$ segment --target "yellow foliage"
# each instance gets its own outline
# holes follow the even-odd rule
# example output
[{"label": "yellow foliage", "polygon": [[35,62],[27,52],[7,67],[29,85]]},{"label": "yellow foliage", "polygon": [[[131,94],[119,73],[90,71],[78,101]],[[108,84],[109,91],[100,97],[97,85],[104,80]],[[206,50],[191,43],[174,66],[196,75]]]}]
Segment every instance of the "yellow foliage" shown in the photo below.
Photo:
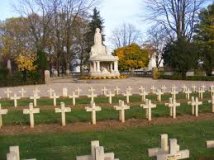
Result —
[{"label": "yellow foliage", "polygon": [[36,65],[34,65],[34,63],[36,60],[36,55],[34,54],[29,54],[21,53],[23,54],[19,54],[16,58],[15,60],[19,70],[22,71],[26,71],[24,70],[30,71],[34,71],[36,69]]}]

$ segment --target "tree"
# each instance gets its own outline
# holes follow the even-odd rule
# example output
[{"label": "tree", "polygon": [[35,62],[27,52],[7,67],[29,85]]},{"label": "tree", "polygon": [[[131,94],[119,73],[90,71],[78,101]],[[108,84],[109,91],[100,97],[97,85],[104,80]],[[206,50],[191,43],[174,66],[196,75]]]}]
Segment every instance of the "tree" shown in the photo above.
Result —
[{"label": "tree", "polygon": [[89,57],[89,53],[91,49],[91,47],[94,43],[94,35],[97,27],[98,28],[99,28],[102,34],[102,36],[103,42],[105,38],[103,37],[105,37],[103,33],[104,25],[103,27],[104,20],[101,18],[100,13],[96,8],[94,8],[93,13],[90,17],[91,17],[91,20],[88,25],[88,31],[85,35],[85,39],[87,46],[86,53],[87,51]]},{"label": "tree", "polygon": [[197,21],[197,16],[202,6],[207,0],[148,0],[146,1],[149,11],[149,19],[156,23],[155,25],[157,26],[161,25],[165,30],[165,31],[172,41],[175,40],[185,37],[187,40],[191,40],[194,31],[194,27]]},{"label": "tree", "polygon": [[151,55],[152,54],[156,54],[155,55],[156,66],[158,69],[163,60],[162,57],[164,50],[164,48],[168,40],[163,28],[156,27],[152,27],[152,28],[148,30],[148,40],[146,42],[146,47],[152,51]]},{"label": "tree", "polygon": [[186,73],[189,69],[193,69],[194,67],[197,63],[198,58],[195,50],[195,46],[186,39],[184,38],[182,38],[173,42],[168,43],[164,49],[163,60],[164,58],[164,65],[168,67],[172,68],[177,72],[181,74],[182,78],[184,78],[186,77]]},{"label": "tree", "polygon": [[141,32],[138,30],[137,30],[135,26],[131,24],[127,24],[125,23],[123,24],[117,28],[114,29],[111,36],[111,41],[112,45],[116,48],[124,47],[132,44],[133,43],[139,44],[138,43],[140,42],[141,38]]},{"label": "tree", "polygon": [[125,71],[123,70],[139,69],[145,67],[147,67],[149,62],[149,58],[148,51],[146,49],[142,49],[141,47],[136,44],[131,44],[131,45],[124,47],[119,48],[114,51],[114,55],[118,56],[119,60],[119,69]]},{"label": "tree", "polygon": [[212,71],[214,67],[214,2],[213,4],[208,6],[207,9],[202,10],[199,15],[199,20],[200,20],[199,24],[196,25],[196,34],[194,38],[194,42],[197,44],[199,52],[200,52],[200,60],[202,61],[204,70],[205,70],[207,75],[210,76],[212,75]]}]

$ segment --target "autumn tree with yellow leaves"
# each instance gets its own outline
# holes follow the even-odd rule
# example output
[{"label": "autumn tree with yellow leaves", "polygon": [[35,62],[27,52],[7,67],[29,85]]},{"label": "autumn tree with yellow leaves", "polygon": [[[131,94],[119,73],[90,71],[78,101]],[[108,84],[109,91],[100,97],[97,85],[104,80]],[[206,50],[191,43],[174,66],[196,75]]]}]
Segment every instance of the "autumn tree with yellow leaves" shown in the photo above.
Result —
[{"label": "autumn tree with yellow leaves", "polygon": [[149,51],[146,49],[142,49],[139,45],[135,44],[132,44],[127,46],[119,48],[114,51],[114,55],[118,56],[119,60],[119,69],[123,71],[127,70],[138,69],[143,68],[148,66],[149,60]]}]

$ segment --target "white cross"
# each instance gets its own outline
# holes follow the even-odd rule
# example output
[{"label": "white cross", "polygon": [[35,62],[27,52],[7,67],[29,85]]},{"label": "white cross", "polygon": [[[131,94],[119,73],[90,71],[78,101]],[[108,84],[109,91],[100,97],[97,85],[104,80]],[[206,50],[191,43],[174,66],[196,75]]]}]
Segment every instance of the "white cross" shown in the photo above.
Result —
[{"label": "white cross", "polygon": [[110,98],[109,99],[109,103],[112,104],[112,98],[116,95],[112,93],[111,90],[106,94],[105,93],[106,97]]},{"label": "white cross", "polygon": [[174,84],[171,89],[171,91],[173,91],[177,89],[177,88]]},{"label": "white cross", "polygon": [[14,107],[17,107],[17,100],[21,99],[19,98],[21,97],[18,97],[15,93],[14,96],[9,99],[14,100]]},{"label": "white cross", "polygon": [[53,95],[54,91],[51,87],[47,92],[49,93],[49,97],[50,99]]},{"label": "white cross", "polygon": [[125,110],[131,109],[130,108],[130,106],[124,104],[124,101],[120,100],[119,101],[119,106],[114,106],[114,107],[115,110],[119,110],[119,119],[123,124],[125,121]]},{"label": "white cross", "polygon": [[164,93],[159,89],[158,88],[155,94],[157,95],[157,99],[160,103],[161,101],[161,97]]},{"label": "white cross", "polygon": [[195,115],[197,118],[198,114],[198,106],[203,104],[202,103],[202,102],[199,101],[197,96],[195,99],[194,97],[192,97],[192,101],[187,103],[192,105],[192,115]]},{"label": "white cross", "polygon": [[188,88],[187,88],[184,93],[186,94],[186,99],[189,100],[190,98],[190,94],[193,92]]},{"label": "white cross", "polygon": [[195,92],[196,92],[196,88],[198,88],[194,85],[192,85],[192,91]]},{"label": "white cross", "polygon": [[77,92],[77,95],[80,96],[80,92],[82,91],[79,87],[74,91]]},{"label": "white cross", "polygon": [[94,91],[91,91],[91,94],[87,95],[87,97],[91,98],[91,101],[94,102],[94,98],[97,97],[97,94],[94,94]]},{"label": "white cross", "polygon": [[71,112],[71,108],[69,107],[65,107],[65,103],[63,102],[60,103],[61,108],[55,108],[55,112],[57,113],[61,113],[62,125],[63,126],[67,125],[66,124],[66,112]]},{"label": "white cross", "polygon": [[69,95],[69,98],[72,98],[72,103],[74,107],[76,104],[76,98],[80,97],[79,96],[77,93],[77,96],[75,92],[72,92],[72,95]]},{"label": "white cross", "polygon": [[126,90],[128,90],[130,93],[132,91],[132,87],[128,86]]},{"label": "white cross", "polygon": [[171,92],[173,100],[174,99],[176,99],[176,96],[178,93],[174,88]]},{"label": "white cross", "polygon": [[21,90],[18,92],[21,93],[21,97],[24,98],[24,95],[26,92],[22,87]]},{"label": "white cross", "polygon": [[89,92],[94,93],[95,91],[96,90],[92,87],[90,87],[89,90]]},{"label": "white cross", "polygon": [[206,90],[206,86],[204,84],[200,87],[205,91]]},{"label": "white cross", "polygon": [[207,148],[214,148],[214,140],[208,140],[210,141],[206,141]]},{"label": "white cross", "polygon": [[145,91],[147,90],[144,90],[140,92],[140,95],[143,103],[145,101],[146,97],[148,94],[149,93]]},{"label": "white cross", "polygon": [[151,113],[153,108],[156,108],[156,105],[151,103],[151,100],[147,99],[146,98],[146,103],[144,104],[139,105],[144,108],[145,110],[146,108],[146,117],[150,122],[152,118],[152,113]]},{"label": "white cross", "polygon": [[214,95],[212,95],[211,100],[210,100],[207,102],[212,104],[212,112],[214,112]]},{"label": "white cross", "polygon": [[164,85],[161,86],[161,91],[164,92],[166,91],[167,87]]},{"label": "white cross", "polygon": [[106,94],[108,90],[105,86],[104,86],[102,90],[104,96],[105,94],[106,96]]},{"label": "white cross", "polygon": [[1,104],[0,105],[0,128],[1,128],[3,124],[2,115],[6,115],[8,113],[8,109],[2,109]]},{"label": "white cross", "polygon": [[87,112],[91,112],[91,114],[92,124],[96,124],[96,113],[97,111],[101,111],[101,107],[95,105],[95,104],[92,100],[91,102],[91,106],[89,107],[85,107],[85,109]]},{"label": "white cross", "polygon": [[33,94],[37,94],[38,95],[40,91],[37,87],[33,90]]},{"label": "white cross", "polygon": [[214,86],[212,84],[210,87],[211,96],[213,96],[214,94]]},{"label": "white cross", "polygon": [[201,87],[199,87],[199,92],[198,90],[199,96],[200,97],[198,98],[203,99],[203,93],[205,93],[204,89]]},{"label": "white cross", "polygon": [[10,93],[12,93],[12,91],[8,88],[3,92],[6,94],[7,98],[10,98]]},{"label": "white cross", "polygon": [[125,96],[126,96],[126,102],[129,103],[129,97],[132,95],[129,90],[125,90],[127,91],[122,95]]},{"label": "white cross", "polygon": [[37,99],[41,98],[36,94],[34,94],[34,95],[29,98],[32,99],[33,99],[33,105],[36,106],[37,106]]},{"label": "white cross", "polygon": [[151,89],[151,93],[153,93],[154,95],[156,88],[155,89],[154,85],[149,89]]},{"label": "white cross", "polygon": [[164,104],[170,108],[170,116],[172,116],[175,120],[176,116],[176,109],[179,105],[180,107],[180,103],[177,103],[176,100],[177,99],[169,98],[169,103]]},{"label": "white cross", "polygon": [[119,95],[120,88],[117,86],[116,87],[114,90],[116,95]]},{"label": "white cross", "polygon": [[53,105],[56,106],[57,105],[57,101],[56,103],[58,97],[59,98],[59,96],[57,96],[55,92],[54,92],[51,97],[52,100],[53,98]]},{"label": "white cross", "polygon": [[182,91],[185,93],[187,89],[187,86],[184,84],[182,87]]},{"label": "white cross", "polygon": [[62,96],[64,97],[68,97],[68,89],[67,88],[63,88],[62,91]]},{"label": "white cross", "polygon": [[30,127],[33,128],[34,128],[34,114],[39,113],[40,113],[40,109],[38,108],[33,108],[33,103],[30,103],[29,105],[29,109],[25,109],[23,110],[23,114],[29,114],[30,118]]},{"label": "white cross", "polygon": [[141,85],[139,89],[140,93],[144,91],[146,89],[143,87]]}]

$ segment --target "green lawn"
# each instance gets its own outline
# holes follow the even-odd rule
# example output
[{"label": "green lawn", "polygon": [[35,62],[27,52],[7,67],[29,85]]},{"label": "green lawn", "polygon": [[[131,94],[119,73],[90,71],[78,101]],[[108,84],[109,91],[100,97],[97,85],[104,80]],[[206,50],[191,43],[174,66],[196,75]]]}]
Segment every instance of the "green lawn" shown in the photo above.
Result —
[{"label": "green lawn", "polygon": [[80,133],[69,133],[47,134],[47,133],[31,135],[4,136],[0,136],[0,160],[6,160],[5,156],[8,151],[9,146],[14,145],[20,145],[21,158],[36,158],[39,160],[74,160],[76,155],[84,155],[90,153],[90,140],[99,140],[101,145],[105,146],[105,151],[109,152],[113,151],[120,160],[153,160],[147,156],[147,149],[160,146],[160,134],[164,133],[168,133],[170,138],[177,138],[181,149],[189,149],[191,157],[190,160],[198,160],[203,157],[210,157],[209,160],[214,160],[214,149],[206,149],[205,145],[205,141],[214,139],[214,121],[200,121],[202,122],[182,123],[183,124],[165,125],[153,126],[141,128],[113,129],[115,130],[106,129],[105,131],[88,132]]}]

